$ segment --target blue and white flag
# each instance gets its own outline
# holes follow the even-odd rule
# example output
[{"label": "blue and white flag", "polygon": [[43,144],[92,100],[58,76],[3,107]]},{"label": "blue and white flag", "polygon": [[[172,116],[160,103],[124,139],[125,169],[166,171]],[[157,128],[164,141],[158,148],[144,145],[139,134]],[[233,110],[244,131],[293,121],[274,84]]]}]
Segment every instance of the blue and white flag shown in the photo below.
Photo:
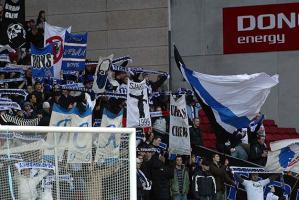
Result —
[{"label": "blue and white flag", "polygon": [[287,140],[282,140],[270,143],[271,150],[272,151],[268,152],[268,156],[266,165],[265,169],[276,172],[289,171],[299,174],[299,139],[285,139]]},{"label": "blue and white flag", "polygon": [[64,47],[64,52],[62,62],[62,70],[67,71],[71,70],[72,71],[83,71],[85,67],[86,52],[87,44],[87,33],[81,34],[74,34],[70,33],[67,31],[65,36]]},{"label": "blue and white flag", "polygon": [[278,75],[270,76],[268,74],[264,73],[234,75],[220,76],[204,74],[194,71],[186,67],[179,55],[177,50],[175,47],[175,55],[178,66],[184,78],[192,87],[196,93],[196,94],[202,101],[206,105],[211,109],[215,118],[217,123],[229,133],[233,133],[236,129],[248,127],[252,119],[259,113],[261,108],[270,92],[271,88],[278,84]]},{"label": "blue and white flag", "polygon": [[[68,153],[67,160],[68,163],[90,163],[92,160],[92,135],[83,133],[55,133],[57,138],[59,138],[59,141],[57,141],[59,148],[58,153],[58,157],[60,161],[64,159],[64,150],[68,149]],[[83,112],[79,112],[76,106],[69,110],[65,110],[60,105],[54,104],[50,122],[50,126],[61,126],[68,127],[66,126],[76,127],[92,127],[92,111],[93,107],[90,102],[88,108]],[[47,157],[50,156],[54,156],[54,151],[55,137],[54,133],[48,133],[46,142],[48,143],[49,147],[45,151],[44,155]]]},{"label": "blue and white flag", "polygon": [[50,44],[45,47],[46,48],[39,49],[32,45],[31,46],[31,58],[32,72],[32,76],[35,78],[50,78],[54,76],[53,62],[54,62],[53,50],[53,46]]},{"label": "blue and white flag", "polygon": [[[107,133],[99,133],[98,139],[97,142],[97,148],[95,158],[95,162],[99,162],[101,163],[106,161],[112,158],[116,158],[115,159],[119,158],[119,151],[121,138],[121,134]],[[108,109],[104,108],[101,124],[101,127],[112,127],[110,128],[122,127],[123,110],[122,109],[119,113],[115,114],[109,111]]]}]

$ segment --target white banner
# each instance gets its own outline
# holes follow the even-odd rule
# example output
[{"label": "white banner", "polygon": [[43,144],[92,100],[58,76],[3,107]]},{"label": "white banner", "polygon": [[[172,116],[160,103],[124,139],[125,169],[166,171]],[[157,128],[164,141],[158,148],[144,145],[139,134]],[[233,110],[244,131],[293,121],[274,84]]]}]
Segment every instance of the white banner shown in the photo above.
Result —
[{"label": "white banner", "polygon": [[[58,149],[58,155],[59,161],[62,161],[63,159],[65,149],[68,148],[68,154],[67,159],[68,163],[90,163],[92,160],[92,134],[79,133],[48,133],[46,141],[50,147],[45,150],[44,155],[47,156],[52,156],[54,159],[54,155],[55,134],[56,134],[56,142]],[[50,126],[62,126],[66,127],[70,126],[77,127],[91,127],[92,120],[91,115],[92,117],[92,109],[90,106],[84,113],[80,113],[76,107],[75,107],[70,110],[65,110],[58,105],[54,104],[50,122]]]},{"label": "white banner", "polygon": [[[119,158],[119,151],[121,134],[105,133],[99,133],[98,139],[97,142],[97,147],[95,159],[95,162],[103,162],[108,158]],[[102,120],[101,123],[101,127],[112,127],[110,128],[117,127],[122,127],[122,124],[123,110],[121,111],[117,114],[115,114],[109,111],[105,108],[103,112]]]},{"label": "white banner", "polygon": [[98,63],[96,69],[94,77],[93,87],[92,88],[95,93],[100,93],[105,91],[106,82],[107,82],[109,68],[113,58],[113,54],[107,57],[99,57]]},{"label": "white banner", "polygon": [[147,90],[147,86],[145,80],[139,83],[134,82],[130,80],[128,80],[127,101],[127,127],[150,127],[151,125],[151,121],[149,109],[149,102]]},{"label": "white banner", "polygon": [[[70,133],[69,144],[68,156],[67,161],[69,163],[91,163],[92,161],[92,138],[93,134],[87,133],[89,134],[83,133]],[[92,125],[92,109],[88,108],[84,113],[80,113],[76,112],[72,114],[72,121],[71,125],[74,127],[91,127]]]},{"label": "white banner", "polygon": [[66,31],[71,32],[71,27],[66,28],[54,26],[51,25],[46,22],[45,21],[44,36],[44,46],[46,46],[49,44],[53,44],[54,46],[54,53],[53,51],[54,57],[54,65],[53,63],[54,71],[54,78],[60,79],[60,75],[62,60],[63,55],[64,51],[64,43],[65,35]]},{"label": "white banner", "polygon": [[297,139],[287,139],[285,140],[277,141],[270,144],[272,151],[268,152],[268,156],[267,161],[265,168],[267,170],[277,172],[287,171],[291,171],[297,173],[299,173],[299,140]]},{"label": "white banner", "polygon": [[170,120],[169,147],[169,151],[171,154],[190,155],[191,153],[190,139],[189,128],[187,112],[186,107],[185,95],[183,95],[179,98],[176,101],[172,95],[170,95]]}]

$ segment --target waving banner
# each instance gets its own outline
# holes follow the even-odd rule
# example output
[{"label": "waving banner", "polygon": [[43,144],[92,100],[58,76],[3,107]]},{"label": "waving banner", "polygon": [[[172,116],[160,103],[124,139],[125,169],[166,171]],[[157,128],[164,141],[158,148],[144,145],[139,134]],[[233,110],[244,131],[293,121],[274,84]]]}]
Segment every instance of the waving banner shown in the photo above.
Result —
[{"label": "waving banner", "polygon": [[291,171],[295,173],[299,174],[299,139],[285,139],[287,140],[282,140],[270,143],[271,149],[270,153],[269,151],[268,153],[268,157],[265,169],[269,170],[270,171],[280,172],[287,171]]},{"label": "waving banner", "polygon": [[54,26],[51,25],[46,22],[45,23],[44,42],[44,46],[48,45],[49,44],[53,44],[54,48],[53,47],[54,63],[53,65],[54,69],[54,77],[58,79],[60,79],[60,75],[62,60],[63,55],[64,51],[64,43],[66,31],[71,32],[71,27],[66,28]]},{"label": "waving banner", "polygon": [[4,12],[3,19],[1,23],[0,36],[0,44],[8,44],[13,48],[17,48],[21,47],[25,44],[26,40],[26,32],[23,25],[25,21],[25,0],[5,0],[4,8]]},{"label": "waving banner", "polygon": [[[106,133],[102,133],[98,135],[97,149],[95,158],[95,162],[104,162],[106,159],[111,158],[118,158],[119,156],[119,151],[121,134]],[[111,112],[107,109],[105,108],[103,112],[102,120],[101,123],[101,127],[112,127],[110,128],[117,127],[122,127],[122,123],[123,111],[122,109],[119,113],[115,114]]]},{"label": "waving banner", "polygon": [[[92,141],[92,134],[77,133],[48,133],[46,142],[51,146],[45,150],[44,156],[46,157],[50,156],[54,157],[55,134],[56,134],[56,144],[59,148],[58,153],[58,157],[60,161],[63,160],[63,157],[65,149],[68,148],[68,155],[67,159],[68,163],[90,163],[92,159],[91,153]],[[92,122],[91,119],[92,112],[92,108],[88,107],[85,112],[81,112],[75,107],[69,110],[66,110],[56,104],[54,104],[50,122],[50,126],[63,126],[68,127],[66,126],[81,127],[90,127]]]},{"label": "waving banner", "polygon": [[102,57],[99,58],[95,73],[94,78],[93,86],[92,88],[95,93],[100,93],[105,91],[105,88],[108,76],[108,71],[111,64],[113,58],[113,54],[109,56],[104,58]]},{"label": "waving banner", "polygon": [[147,86],[145,80],[139,83],[134,82],[130,80],[128,80],[127,99],[127,127],[150,127],[151,125],[151,121],[149,109],[149,102],[147,90]]},{"label": "waving banner", "polygon": [[71,70],[72,71],[83,71],[85,67],[86,52],[87,42],[87,33],[81,34],[74,34],[70,33],[67,31],[65,35],[64,48],[63,58],[62,61],[62,70],[67,71]]},{"label": "waving banner", "polygon": [[171,154],[190,155],[191,151],[190,139],[189,128],[187,112],[186,107],[185,95],[182,95],[180,98],[176,99],[171,95],[170,96],[170,126],[169,131],[170,129],[169,138],[169,150]]},{"label": "waving banner", "polygon": [[279,83],[278,75],[271,76],[265,73],[257,73],[249,75],[248,74],[232,75],[220,76],[204,74],[192,70],[185,65],[176,47],[174,47],[174,52],[176,63],[184,78],[191,86],[195,92],[196,97],[206,113],[209,119],[213,124],[215,129],[216,124],[229,133],[233,133],[236,129],[248,127],[252,120],[260,110],[269,95],[271,88]]},{"label": "waving banner", "polygon": [[36,48],[35,46],[31,45],[31,58],[32,72],[32,76],[35,78],[49,78],[53,77],[54,73],[53,65],[54,61],[53,50],[53,46],[50,44],[45,47],[46,48],[40,49]]}]

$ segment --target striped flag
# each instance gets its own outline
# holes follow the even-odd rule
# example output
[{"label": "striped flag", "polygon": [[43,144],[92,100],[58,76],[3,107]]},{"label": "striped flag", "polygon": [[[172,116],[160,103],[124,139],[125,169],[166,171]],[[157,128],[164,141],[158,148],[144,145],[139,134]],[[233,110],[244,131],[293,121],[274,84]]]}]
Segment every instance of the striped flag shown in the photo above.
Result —
[{"label": "striped flag", "polygon": [[85,67],[86,52],[87,44],[87,33],[79,34],[73,34],[66,31],[65,39],[64,44],[64,52],[62,60],[62,70],[71,71],[83,71]]},{"label": "striped flag", "polygon": [[232,134],[236,129],[248,127],[252,119],[259,113],[262,106],[266,100],[271,88],[278,84],[278,75],[270,76],[265,73],[258,73],[249,75],[247,74],[236,75],[218,76],[199,73],[187,68],[182,59],[176,47],[174,47],[174,53],[176,62],[185,80],[191,85],[203,108],[213,125],[217,124],[226,131]]}]

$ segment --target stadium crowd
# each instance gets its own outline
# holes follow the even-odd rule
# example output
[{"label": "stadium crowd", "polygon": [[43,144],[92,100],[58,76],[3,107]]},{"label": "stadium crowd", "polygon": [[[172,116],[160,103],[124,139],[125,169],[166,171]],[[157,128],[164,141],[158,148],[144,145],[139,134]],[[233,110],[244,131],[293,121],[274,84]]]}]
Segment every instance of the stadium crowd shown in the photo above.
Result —
[{"label": "stadium crowd", "polygon": [[[152,118],[152,127],[140,130],[145,133],[145,138],[140,140],[137,149],[137,182],[138,200],[166,200],[170,199],[179,200],[193,199],[208,200],[225,200],[225,183],[234,187],[238,184],[233,181],[232,175],[229,169],[229,163],[227,159],[221,160],[219,154],[215,153],[212,157],[201,157],[193,152],[191,156],[169,155],[166,148],[161,147],[161,143],[168,143],[169,118],[166,114]],[[24,123],[37,118],[38,126],[48,126],[50,122],[52,105],[56,103],[67,110],[76,107],[82,110],[86,106],[85,92],[77,92],[61,89],[59,85],[70,83],[83,83],[86,89],[91,89],[94,79],[95,69],[88,65],[84,71],[73,75],[63,73],[61,81],[57,82],[33,79],[31,69],[29,68],[24,69],[25,80],[6,82],[1,80],[20,78],[21,73],[0,71],[0,88],[13,89],[26,89],[28,95],[25,100],[13,94],[1,95],[1,98],[9,98],[21,105],[22,110],[1,110],[1,115],[15,116],[14,120],[18,120]],[[258,114],[252,126],[237,130],[231,135],[217,135],[217,150],[238,159],[247,160],[262,166],[266,165],[267,153],[267,147],[265,143],[265,131],[261,122],[262,115]],[[164,91],[168,74],[166,73],[155,76],[145,73],[130,74],[119,71],[115,71],[110,74],[114,81],[107,82],[105,91],[117,91],[121,85],[127,85],[128,77],[138,83],[145,78],[149,93]],[[10,55],[13,64],[30,65],[30,43],[38,47],[43,47],[43,24],[46,20],[44,11],[40,11],[37,21],[32,19],[26,23],[27,45],[22,50]],[[186,98],[191,143],[192,147],[203,144],[200,128],[200,121],[199,114],[201,107],[194,96],[189,94]],[[104,108],[117,113],[122,109],[127,107],[124,99],[102,97],[98,97],[93,112],[93,125],[99,127]],[[169,111],[169,95],[161,95],[151,99],[150,111],[157,112]],[[239,180],[251,194],[252,198],[259,199],[258,193],[262,193],[265,183],[258,182],[256,177],[252,175],[252,180],[261,186],[257,189],[250,185],[250,181]],[[95,94],[89,90],[90,96],[95,99]],[[3,7],[0,4],[0,22]],[[6,63],[2,62],[0,67],[4,67]],[[275,198],[267,197],[267,199],[279,199]]]}]

